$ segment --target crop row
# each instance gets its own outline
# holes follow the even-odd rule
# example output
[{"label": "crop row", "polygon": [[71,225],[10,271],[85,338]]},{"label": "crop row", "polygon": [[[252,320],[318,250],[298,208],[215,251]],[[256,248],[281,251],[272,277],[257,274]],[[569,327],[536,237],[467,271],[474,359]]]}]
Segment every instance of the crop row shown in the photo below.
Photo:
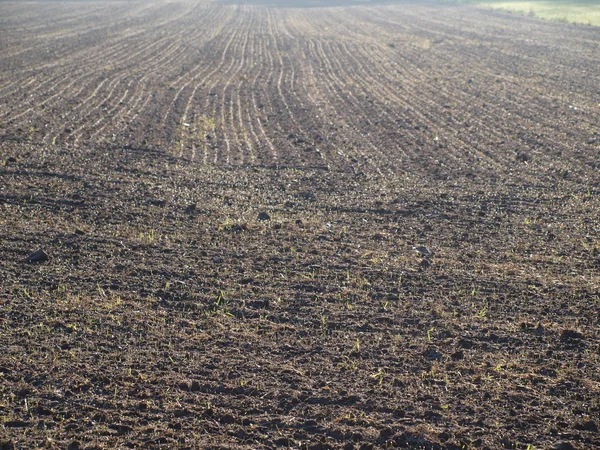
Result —
[{"label": "crop row", "polygon": [[79,4],[46,3],[34,12],[20,4],[3,4],[3,32],[7,37],[1,48],[0,94],[3,136],[49,146],[61,146],[75,149],[114,145],[158,149],[202,164],[319,166],[381,174],[408,173],[441,179],[456,173],[466,177],[518,173],[520,177],[535,179],[531,165],[552,175],[559,172],[568,157],[570,169],[584,174],[594,170],[600,131],[598,97],[600,50],[597,30],[457,6],[444,7],[444,11],[420,5],[306,9],[269,8],[262,6],[213,3],[154,3]]}]

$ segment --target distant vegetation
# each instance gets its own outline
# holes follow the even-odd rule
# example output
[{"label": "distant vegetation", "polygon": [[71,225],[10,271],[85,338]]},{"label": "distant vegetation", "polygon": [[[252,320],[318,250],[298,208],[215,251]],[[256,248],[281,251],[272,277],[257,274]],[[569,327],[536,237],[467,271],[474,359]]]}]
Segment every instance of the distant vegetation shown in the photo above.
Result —
[{"label": "distant vegetation", "polygon": [[600,26],[600,3],[595,0],[581,0],[577,1],[561,0],[529,1],[511,0],[455,0],[459,3],[475,3],[483,6],[511,11],[523,14],[527,14],[546,19],[565,22],[577,23],[581,23]]}]

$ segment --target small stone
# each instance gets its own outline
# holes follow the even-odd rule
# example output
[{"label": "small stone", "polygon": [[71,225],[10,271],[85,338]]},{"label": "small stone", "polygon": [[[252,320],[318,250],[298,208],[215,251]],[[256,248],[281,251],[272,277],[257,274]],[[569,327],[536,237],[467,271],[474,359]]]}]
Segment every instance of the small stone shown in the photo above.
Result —
[{"label": "small stone", "polygon": [[258,218],[259,221],[268,221],[272,218],[270,216],[266,211],[265,213],[264,211],[259,213]]},{"label": "small stone", "polygon": [[423,246],[419,246],[417,247],[413,247],[413,250],[417,252],[421,256],[427,258],[425,257],[429,257],[433,256],[433,252],[428,249],[427,247]]},{"label": "small stone", "polygon": [[41,249],[40,249],[30,255],[27,259],[28,262],[43,262],[48,260],[49,256]]},{"label": "small stone", "polygon": [[197,381],[192,381],[190,390],[193,392],[196,392],[201,390],[201,386],[199,382]]}]

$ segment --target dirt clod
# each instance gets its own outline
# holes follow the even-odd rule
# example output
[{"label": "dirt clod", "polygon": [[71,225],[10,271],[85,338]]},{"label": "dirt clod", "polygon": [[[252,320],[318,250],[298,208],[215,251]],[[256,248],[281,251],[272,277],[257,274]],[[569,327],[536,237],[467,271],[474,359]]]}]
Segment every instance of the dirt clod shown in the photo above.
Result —
[{"label": "dirt clod", "polygon": [[268,221],[271,219],[270,215],[266,212],[262,211],[264,212],[260,212],[257,219],[259,221]]},{"label": "dirt clod", "polygon": [[566,329],[561,332],[560,339],[560,341],[564,343],[577,343],[583,339],[583,334],[575,330],[570,329]]},{"label": "dirt clod", "polygon": [[450,355],[451,359],[456,360],[454,361],[460,360],[464,358],[464,352],[462,351],[458,351],[454,352]]},{"label": "dirt clod", "polygon": [[577,423],[574,428],[578,430],[589,431],[594,432],[598,432],[599,430],[598,426],[596,422],[592,420],[588,420],[588,421]]},{"label": "dirt clod", "polygon": [[567,441],[560,441],[562,442],[558,442],[552,447],[553,449],[554,450],[577,450],[577,448],[571,443]]}]

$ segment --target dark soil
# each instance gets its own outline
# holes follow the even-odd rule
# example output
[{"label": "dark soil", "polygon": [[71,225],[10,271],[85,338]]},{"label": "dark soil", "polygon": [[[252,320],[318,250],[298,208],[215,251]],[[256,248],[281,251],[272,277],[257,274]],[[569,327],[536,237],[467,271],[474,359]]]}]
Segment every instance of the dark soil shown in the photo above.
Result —
[{"label": "dark soil", "polygon": [[[600,29],[549,22],[460,6],[381,5],[346,8],[292,9],[213,3],[46,3],[0,3],[0,251],[0,449],[55,448],[286,448],[535,449],[600,447],[600,90]],[[45,258],[31,258],[40,249]]]}]

